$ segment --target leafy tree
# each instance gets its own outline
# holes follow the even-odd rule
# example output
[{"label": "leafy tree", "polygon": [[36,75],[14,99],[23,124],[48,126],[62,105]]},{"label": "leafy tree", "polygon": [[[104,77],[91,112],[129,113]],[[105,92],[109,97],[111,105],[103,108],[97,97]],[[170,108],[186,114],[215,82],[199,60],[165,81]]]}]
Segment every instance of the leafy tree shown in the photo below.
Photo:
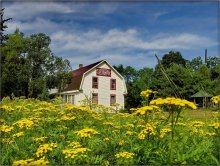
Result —
[{"label": "leafy tree", "polygon": [[165,72],[166,76],[164,75],[160,75],[160,77],[156,77],[155,88],[156,89],[161,93],[158,94],[164,97],[170,96],[174,96],[184,98],[189,98],[194,92],[194,90],[192,86],[193,85],[192,83],[193,79],[192,78],[189,74],[186,68],[181,65],[180,65],[173,63]]},{"label": "leafy tree", "polygon": [[193,58],[190,62],[189,60],[189,65],[193,70],[194,71],[199,69],[199,68],[203,63],[202,59],[199,55],[199,57]]},{"label": "leafy tree", "polygon": [[2,66],[1,74],[2,96],[10,96],[13,92],[15,96],[27,95],[27,90],[24,88],[28,85],[26,81],[28,77],[27,76],[27,70],[25,64],[25,58],[24,56],[26,51],[25,49],[26,45],[26,41],[23,34],[17,31],[13,34],[9,35],[7,35],[1,49],[1,68]]},{"label": "leafy tree", "polygon": [[[68,60],[64,60],[61,58],[54,56],[52,52],[49,47],[50,42],[50,38],[46,35],[41,33],[32,35],[29,37],[24,37],[24,34],[17,29],[14,33],[6,36],[6,39],[2,48],[2,65],[3,69],[1,72],[2,76],[1,80],[2,84],[2,96],[8,96],[13,93],[15,96],[19,96],[24,95],[28,97],[37,97],[45,100],[48,96],[48,89],[56,87],[61,91],[69,79],[70,64]],[[53,83],[47,80],[51,80],[54,79]]]},{"label": "leafy tree", "polygon": [[1,43],[2,43],[5,37],[5,34],[4,36],[3,31],[5,31],[6,28],[8,28],[7,25],[5,25],[6,22],[12,19],[13,18],[9,18],[5,19],[3,18],[4,16],[4,9],[6,8],[2,8],[0,11],[0,15],[1,19],[0,22],[1,20],[0,27],[0,39]]},{"label": "leafy tree", "polygon": [[194,76],[193,78],[195,82],[197,92],[198,91],[201,89],[206,90],[204,91],[210,92],[211,90],[211,89],[213,82],[211,80],[211,70],[204,64],[200,66],[199,69],[194,72]]},{"label": "leafy tree", "polygon": [[206,61],[206,64],[208,68],[212,69],[219,65],[220,65],[220,58],[218,57],[208,57]]},{"label": "leafy tree", "polygon": [[139,70],[137,70],[130,66],[125,67],[122,65],[118,65],[120,66],[114,66],[114,67],[125,79],[128,92],[128,93],[125,97],[125,101],[126,109],[129,110],[130,108],[134,108],[140,106],[141,104],[141,100],[140,93],[141,91],[147,89],[145,88],[150,88],[152,81],[153,69],[148,68],[144,68]]},{"label": "leafy tree", "polygon": [[181,53],[177,51],[177,52],[170,51],[167,55],[166,53],[162,58],[161,62],[163,66],[165,69],[169,68],[172,64],[173,63],[180,64],[184,66],[185,66],[186,62],[186,60],[182,57]]},{"label": "leafy tree", "polygon": [[151,68],[145,68],[147,67],[144,68],[137,71],[137,79],[136,81],[138,86],[141,90],[142,91],[146,89],[146,88],[150,88],[152,87],[153,79],[153,69]]},{"label": "leafy tree", "polygon": [[60,92],[64,89],[65,85],[71,82],[71,72],[66,72],[71,70],[70,63],[68,60],[64,60],[60,57],[56,57],[52,56],[50,63],[51,62],[48,66],[50,72],[47,77],[47,85],[49,89],[51,89],[55,87],[59,90],[57,91]]},{"label": "leafy tree", "polygon": [[52,54],[50,48],[49,49],[50,40],[49,36],[48,36],[44,34],[40,33],[41,34],[37,34],[31,35],[28,41],[27,58],[26,56],[28,71],[29,71],[28,76],[29,77],[28,82],[28,93],[29,91],[28,97],[37,97],[37,94],[40,94],[42,91],[42,86],[46,86],[41,84],[46,84],[46,82],[44,81],[46,74],[46,64],[49,63],[50,58],[49,58]]}]

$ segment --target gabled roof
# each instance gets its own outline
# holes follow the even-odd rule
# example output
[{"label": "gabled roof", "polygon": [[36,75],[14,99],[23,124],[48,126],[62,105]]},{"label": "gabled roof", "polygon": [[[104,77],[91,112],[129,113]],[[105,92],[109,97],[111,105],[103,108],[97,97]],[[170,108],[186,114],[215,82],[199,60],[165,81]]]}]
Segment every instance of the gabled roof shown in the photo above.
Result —
[{"label": "gabled roof", "polygon": [[68,84],[67,88],[66,88],[62,91],[67,91],[78,90],[80,89],[80,85],[83,77],[83,74],[87,72],[89,70],[103,61],[104,60],[100,61],[99,61],[95,63],[88,65],[84,67],[82,67],[71,72],[72,77],[71,82],[72,83]]},{"label": "gabled roof", "polygon": [[72,76],[71,83],[69,84],[68,85],[63,91],[65,93],[69,91],[71,91],[80,90],[82,82],[83,82],[84,76],[86,74],[92,70],[97,66],[100,65],[100,64],[105,62],[108,66],[112,68],[112,69],[123,81],[125,88],[125,93],[124,91],[125,95],[127,93],[127,89],[126,86],[125,81],[122,75],[113,67],[105,60],[102,60],[97,62],[75,70],[71,72]]},{"label": "gabled roof", "polygon": [[191,98],[205,97],[212,97],[213,95],[208,93],[203,90],[200,90],[200,91],[191,96]]}]

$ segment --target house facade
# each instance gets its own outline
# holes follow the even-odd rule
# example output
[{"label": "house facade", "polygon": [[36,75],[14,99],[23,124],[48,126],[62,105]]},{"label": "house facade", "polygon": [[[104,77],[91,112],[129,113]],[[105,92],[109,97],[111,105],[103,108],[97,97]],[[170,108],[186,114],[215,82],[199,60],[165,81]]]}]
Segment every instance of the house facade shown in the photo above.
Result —
[{"label": "house facade", "polygon": [[105,60],[104,60],[82,67],[84,66],[80,64],[78,69],[72,71],[72,79],[70,84],[65,88],[61,94],[62,97],[65,102],[67,102],[71,103],[75,105],[80,105],[82,100],[86,98],[88,98],[92,100],[92,102],[106,106],[114,106],[116,102],[118,105],[119,103],[119,108],[124,108],[124,95],[127,94],[127,90],[124,78]]}]

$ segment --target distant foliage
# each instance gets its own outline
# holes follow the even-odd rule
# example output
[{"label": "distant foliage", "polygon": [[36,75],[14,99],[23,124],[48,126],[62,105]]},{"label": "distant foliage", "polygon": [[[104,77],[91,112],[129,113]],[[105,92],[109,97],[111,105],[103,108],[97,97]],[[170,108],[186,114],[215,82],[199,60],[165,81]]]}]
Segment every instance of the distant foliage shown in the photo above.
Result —
[{"label": "distant foliage", "polygon": [[176,52],[170,51],[169,53],[164,55],[154,69],[149,68],[145,68],[137,70],[130,66],[126,67],[122,65],[114,66],[116,70],[124,76],[127,85],[128,93],[125,97],[127,112],[131,108],[141,106],[141,97],[139,96],[140,92],[148,88],[161,92],[157,95],[162,97],[169,96],[173,97],[174,96],[187,99],[192,99],[189,97],[196,93],[201,89],[202,89],[213,95],[220,95],[220,57],[207,57],[205,63],[200,56],[195,58],[190,61],[183,58],[180,52]]},{"label": "distant foliage", "polygon": [[48,99],[48,89],[57,88],[60,92],[69,81],[70,79],[70,74],[69,72],[71,68],[68,60],[64,60],[60,57],[54,56],[49,46],[51,41],[49,36],[41,33],[32,35],[27,37],[21,32],[17,29],[13,34],[6,35],[6,36],[2,44],[1,51],[2,58],[1,61],[1,89],[2,89],[1,93],[2,97],[7,96],[22,96],[39,98],[43,100]]}]

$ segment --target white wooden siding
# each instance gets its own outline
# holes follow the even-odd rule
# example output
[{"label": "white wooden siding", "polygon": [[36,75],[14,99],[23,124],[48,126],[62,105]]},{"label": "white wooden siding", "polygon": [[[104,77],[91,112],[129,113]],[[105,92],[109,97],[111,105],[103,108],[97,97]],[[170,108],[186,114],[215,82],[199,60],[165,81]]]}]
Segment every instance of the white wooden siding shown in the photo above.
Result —
[{"label": "white wooden siding", "polygon": [[[92,96],[92,93],[98,93],[98,104],[101,104],[106,106],[110,106],[110,94],[115,94],[116,96],[116,102],[121,106],[118,106],[124,108],[124,93],[126,90],[124,86],[124,84],[123,79],[118,76],[116,72],[109,67],[106,63],[103,63],[96,67],[102,68],[111,69],[111,77],[101,76],[97,76],[96,73],[96,68],[85,74],[84,77],[82,84],[83,93],[90,97]],[[93,76],[98,77],[98,89],[96,89],[92,88],[92,78]],[[112,79],[116,79],[116,90],[110,90],[110,80]],[[81,93],[80,98],[84,99],[82,98],[84,98]]]}]

